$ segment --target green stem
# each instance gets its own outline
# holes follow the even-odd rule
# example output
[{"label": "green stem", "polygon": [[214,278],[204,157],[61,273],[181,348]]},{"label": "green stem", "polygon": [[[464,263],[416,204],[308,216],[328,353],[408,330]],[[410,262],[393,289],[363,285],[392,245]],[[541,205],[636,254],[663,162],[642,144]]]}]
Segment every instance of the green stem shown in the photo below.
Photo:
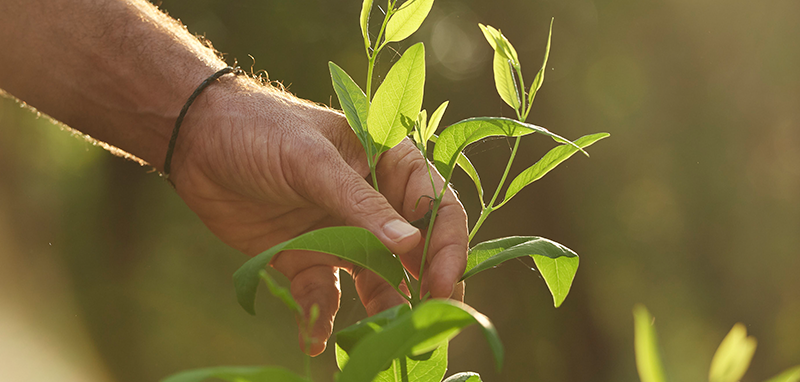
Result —
[{"label": "green stem", "polygon": [[370,165],[370,173],[372,178],[374,189],[380,193],[379,188],[378,181],[376,175],[376,164],[377,160],[371,162]]},{"label": "green stem", "polygon": [[[433,210],[427,231],[426,236],[422,259],[421,260],[419,275],[417,286],[418,293],[421,293],[421,284],[423,277],[424,272],[424,268],[430,244],[430,239],[432,235],[435,220],[438,214],[438,210],[441,202],[441,197],[434,199]],[[420,296],[420,300],[422,300],[422,296]]]},{"label": "green stem", "polygon": [[488,216],[493,210],[492,206],[487,206],[481,211],[481,215],[476,223],[473,227],[469,235],[469,239],[468,243],[471,242],[476,233]]},{"label": "green stem", "polygon": [[386,44],[385,42],[381,43],[385,30],[387,23],[393,12],[393,6],[394,5],[390,4],[390,8],[388,9],[380,30],[378,36],[375,41],[375,47],[370,55],[368,52],[368,57],[369,61],[367,79],[366,92],[367,100],[371,102],[372,81],[375,63],[377,57],[379,53]]},{"label": "green stem", "polygon": [[491,212],[500,207],[505,203],[501,203],[496,206],[495,202],[504,184],[509,173],[515,157],[518,150],[521,137],[517,137],[512,152],[500,181],[487,207],[483,209],[479,218],[475,225],[470,232],[469,240],[471,241],[480,227]]},{"label": "green stem", "polygon": [[[304,364],[306,376],[308,380],[312,380],[311,369],[311,358],[312,357],[305,353],[305,357]],[[306,345],[308,349],[309,344],[310,346],[310,341],[306,341],[307,343]]]},{"label": "green stem", "polygon": [[409,382],[408,373],[407,359],[405,356],[401,356],[400,359],[401,382]]},{"label": "green stem", "polygon": [[[520,109],[526,110],[526,95],[525,83],[523,79],[521,68],[518,64],[514,68],[516,69],[519,84],[518,88],[519,90],[521,100]],[[523,122],[527,119],[527,110],[522,112],[521,115],[518,109],[517,113],[518,119]]]}]

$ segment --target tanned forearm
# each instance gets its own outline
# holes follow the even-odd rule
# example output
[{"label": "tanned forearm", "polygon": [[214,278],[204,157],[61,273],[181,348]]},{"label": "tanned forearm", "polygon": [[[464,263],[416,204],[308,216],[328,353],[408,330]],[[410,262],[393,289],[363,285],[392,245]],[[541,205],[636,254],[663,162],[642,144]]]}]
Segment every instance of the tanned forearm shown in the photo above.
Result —
[{"label": "tanned forearm", "polygon": [[210,48],[206,47],[179,24],[144,0],[2,0],[0,4],[0,88],[56,119],[98,140],[117,147],[161,169],[172,129],[181,107],[192,92],[204,79],[225,66]]}]

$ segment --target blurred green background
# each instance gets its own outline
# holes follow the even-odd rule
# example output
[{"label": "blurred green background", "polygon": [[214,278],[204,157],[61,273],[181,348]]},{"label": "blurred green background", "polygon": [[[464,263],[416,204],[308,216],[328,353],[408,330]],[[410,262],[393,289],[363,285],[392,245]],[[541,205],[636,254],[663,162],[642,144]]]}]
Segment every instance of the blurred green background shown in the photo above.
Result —
[{"label": "blurred green background", "polygon": [[[745,381],[760,381],[800,362],[800,146],[800,1],[742,1],[438,0],[422,30],[395,48],[401,51],[417,40],[426,42],[428,65],[425,108],[432,112],[443,100],[451,100],[443,124],[478,115],[513,115],[494,92],[490,48],[477,27],[478,22],[500,27],[516,47],[529,81],[541,63],[550,17],[555,17],[553,45],[546,78],[529,120],[569,138],[606,130],[613,136],[590,148],[591,158],[575,156],[492,216],[474,242],[510,235],[541,235],[563,243],[581,254],[581,265],[569,299],[557,310],[538,275],[515,261],[470,279],[466,301],[493,319],[508,352],[503,372],[495,373],[487,346],[478,330],[467,330],[451,346],[450,372],[473,370],[489,381],[636,381],[631,310],[635,303],[645,303],[656,318],[668,376],[673,381],[705,380],[713,351],[735,322],[743,322],[760,343]],[[293,317],[274,298],[260,295],[257,318],[248,315],[236,305],[230,276],[246,258],[218,241],[155,173],[109,154],[23,108],[7,97],[0,99],[0,379],[11,381],[153,381],[181,369],[226,364],[273,364],[302,369]],[[243,66],[266,71],[299,96],[327,104],[335,100],[326,63],[334,60],[363,85],[365,66],[357,19],[361,1],[261,0],[164,0],[161,7]],[[510,149],[505,140],[489,141],[468,151],[488,186],[496,183]],[[342,328],[365,316],[348,275],[343,277],[344,298],[337,327]],[[535,135],[524,140],[515,171],[521,171],[554,145],[550,139]],[[474,222],[478,212],[475,193],[466,176],[453,180]],[[331,349],[313,362],[316,380],[328,382],[335,367]],[[386,52],[380,63],[384,67],[397,58]]]}]

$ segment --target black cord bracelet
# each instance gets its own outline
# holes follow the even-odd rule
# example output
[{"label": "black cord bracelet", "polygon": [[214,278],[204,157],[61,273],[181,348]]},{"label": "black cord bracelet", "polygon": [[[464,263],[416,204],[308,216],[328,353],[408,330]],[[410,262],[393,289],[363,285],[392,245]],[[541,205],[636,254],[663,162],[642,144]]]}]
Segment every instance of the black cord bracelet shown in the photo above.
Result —
[{"label": "black cord bracelet", "polygon": [[228,66],[218,71],[203,81],[190,96],[181,110],[174,127],[169,143],[163,168],[163,175],[172,185],[172,183],[169,179],[172,157],[182,122],[189,108],[202,91],[214,81],[226,74],[231,73],[240,74],[244,72],[238,67],[232,67]]}]

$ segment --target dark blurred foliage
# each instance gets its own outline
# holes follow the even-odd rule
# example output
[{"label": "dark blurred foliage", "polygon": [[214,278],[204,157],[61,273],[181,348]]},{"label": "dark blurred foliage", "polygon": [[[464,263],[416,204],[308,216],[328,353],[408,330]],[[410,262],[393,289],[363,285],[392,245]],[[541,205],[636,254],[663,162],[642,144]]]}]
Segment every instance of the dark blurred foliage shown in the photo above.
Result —
[{"label": "dark blurred foliage", "polygon": [[[717,344],[736,321],[744,322],[760,343],[746,381],[761,380],[800,362],[800,190],[800,2],[788,0],[764,2],[729,1],[438,0],[421,31],[394,48],[401,51],[417,40],[426,42],[428,65],[425,108],[432,112],[444,99],[451,102],[443,123],[481,115],[513,115],[493,90],[491,52],[476,23],[498,26],[516,46],[529,82],[540,65],[550,18],[555,18],[552,52],[545,81],[529,121],[571,138],[605,130],[613,136],[590,148],[591,158],[576,156],[524,192],[489,219],[475,242],[507,235],[541,235],[563,243],[581,254],[581,266],[570,297],[556,310],[541,279],[524,265],[514,261],[470,279],[466,301],[493,319],[509,354],[503,372],[495,373],[487,347],[478,331],[469,330],[452,345],[450,371],[478,370],[486,381],[635,381],[631,308],[644,302],[656,318],[668,374],[672,381],[703,380]],[[116,381],[152,381],[181,369],[224,364],[280,364],[299,371],[302,365],[293,318],[274,297],[260,296],[257,317],[249,317],[235,302],[230,275],[246,258],[214,238],[160,178],[137,165],[112,156],[25,110],[10,99],[1,99],[0,104],[0,272],[7,309],[18,309],[41,337],[60,341],[64,359],[81,362],[72,351],[85,348]],[[205,35],[227,58],[255,71],[264,70],[298,96],[337,107],[326,63],[334,60],[363,85],[366,71],[358,24],[359,1],[164,0],[161,6],[197,34]],[[486,142],[468,151],[488,187],[495,187],[510,148],[502,138]],[[343,276],[344,299],[338,329],[364,317],[349,277]],[[526,137],[515,170],[520,172],[555,144],[548,138]],[[453,180],[473,220],[479,212],[470,180],[461,174]],[[335,367],[331,349],[314,362],[314,376],[328,382]],[[88,341],[73,340],[66,331],[85,326]],[[384,70],[397,57],[387,51],[379,62]]]}]

